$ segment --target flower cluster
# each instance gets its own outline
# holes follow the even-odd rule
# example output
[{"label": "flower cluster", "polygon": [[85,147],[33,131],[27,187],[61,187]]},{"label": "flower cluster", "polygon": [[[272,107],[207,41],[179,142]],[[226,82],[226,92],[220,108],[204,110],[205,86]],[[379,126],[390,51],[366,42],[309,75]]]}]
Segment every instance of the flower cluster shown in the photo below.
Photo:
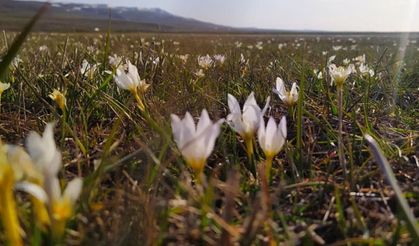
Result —
[{"label": "flower cluster", "polygon": [[7,230],[7,235],[9,242],[13,245],[22,245],[19,222],[17,216],[15,201],[13,194],[13,189],[24,191],[31,195],[34,214],[38,226],[41,230],[45,230],[49,229],[54,238],[59,238],[63,235],[66,224],[73,214],[76,201],[81,193],[82,185],[82,178],[75,178],[69,182],[64,190],[62,190],[58,176],[58,174],[62,167],[61,153],[57,148],[54,140],[53,131],[54,123],[48,123],[42,136],[35,132],[31,132],[26,139],[25,144],[26,150],[19,146],[0,143],[0,190],[0,213],[3,224]]},{"label": "flower cluster", "polygon": [[[261,109],[257,103],[253,91],[247,98],[242,109],[236,97],[228,93],[228,106],[231,112],[227,117],[227,123],[245,141],[247,153],[250,159],[253,155],[253,143],[255,135],[257,134],[259,145],[263,151],[268,162],[271,163],[274,156],[278,154],[286,141],[287,133],[286,120],[285,115],[277,126],[273,117],[270,117],[267,125],[265,127],[264,117],[269,105],[270,97],[267,98],[265,106]],[[184,118],[180,119],[177,115],[172,114],[172,128],[174,139],[179,149],[187,164],[197,173],[201,174],[204,168],[207,159],[213,150],[216,140],[220,133],[220,128],[225,119],[221,119],[214,123],[210,119],[207,111],[204,109],[196,126],[195,125],[193,118],[189,112],[186,113]],[[298,92],[294,88],[295,97],[298,97]],[[268,165],[267,169],[270,169],[270,165]]]}]

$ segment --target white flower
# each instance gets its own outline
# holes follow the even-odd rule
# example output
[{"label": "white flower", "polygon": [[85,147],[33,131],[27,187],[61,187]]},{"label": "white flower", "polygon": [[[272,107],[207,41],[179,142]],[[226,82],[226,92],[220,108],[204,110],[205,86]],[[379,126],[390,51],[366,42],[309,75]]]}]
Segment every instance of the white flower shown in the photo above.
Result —
[{"label": "white flower", "polygon": [[363,63],[361,63],[358,68],[361,75],[364,76],[368,75],[372,77],[373,77],[375,73],[373,69],[369,68],[369,66]]},{"label": "white flower", "polygon": [[329,64],[329,72],[333,83],[334,81],[338,87],[341,87],[348,77],[353,71],[353,64],[350,65],[346,67],[341,66],[337,67],[335,64],[331,64],[330,66]]},{"label": "white flower", "polygon": [[366,62],[366,57],[364,53],[363,55],[353,58],[353,61],[357,62],[355,63],[358,64],[362,64]]},{"label": "white flower", "polygon": [[281,78],[277,77],[276,80],[276,90],[274,87],[273,92],[277,94],[281,100],[289,106],[291,106],[298,102],[298,92],[296,83],[294,82],[290,91],[287,91],[285,88],[284,82]]},{"label": "white flower", "polygon": [[110,56],[108,57],[109,61],[109,63],[112,67],[117,68],[123,68],[122,59],[122,57],[120,57],[115,54],[113,55],[115,56]]},{"label": "white flower", "polygon": [[62,192],[59,180],[57,176],[59,171],[62,166],[61,154],[56,147],[53,134],[54,123],[48,123],[42,136],[35,132],[30,133],[26,140],[26,147],[30,157],[35,167],[42,176],[41,182],[48,198],[47,198],[50,219],[52,220],[52,229],[54,234],[61,235],[64,231],[65,225],[65,221],[70,218],[73,213],[74,205],[81,192],[82,186],[82,178],[76,178],[69,182],[65,190]]},{"label": "white flower", "polygon": [[323,79],[323,75],[322,71],[321,71],[318,69],[314,69],[313,72],[316,76],[318,79]]},{"label": "white flower", "polygon": [[145,80],[141,80],[136,66],[132,65],[130,61],[127,61],[128,72],[127,73],[120,67],[116,70],[116,74],[114,77],[114,79],[119,88],[133,92],[131,93],[136,93],[139,88],[141,93],[146,91],[150,84],[146,84]]},{"label": "white flower", "polygon": [[221,65],[224,64],[226,58],[225,55],[218,54],[213,56],[215,60],[219,62]]},{"label": "white flower", "polygon": [[328,58],[327,65],[329,65],[335,60],[336,56],[337,55],[332,55],[334,56],[331,56]]},{"label": "white flower", "polygon": [[31,132],[26,139],[26,148],[36,168],[42,173],[44,177],[48,178],[49,177],[56,176],[62,165],[61,154],[58,150],[55,143],[53,131],[55,123],[49,123],[46,127],[42,136],[35,132]]},{"label": "white flower", "polygon": [[[75,178],[69,182],[62,193],[60,185],[58,178],[54,177],[52,181],[54,188],[50,198],[51,215],[54,220],[58,222],[61,221],[65,221],[70,218],[73,213],[75,203],[79,197],[81,193],[83,182],[81,178]],[[58,227],[61,224],[57,223]],[[64,228],[58,228],[60,230]],[[61,231],[58,233],[62,233]]]},{"label": "white flower", "polygon": [[258,138],[259,144],[263,151],[267,159],[271,159],[280,152],[283,146],[286,141],[287,133],[286,118],[287,117],[283,116],[279,124],[277,126],[274,118],[270,117],[266,127],[263,118],[261,119],[260,126],[258,132]]},{"label": "white flower", "polygon": [[204,69],[209,69],[213,63],[213,61],[211,57],[207,54],[206,56],[200,56],[196,59],[198,59],[198,62],[199,66],[203,68]]},{"label": "white flower", "polygon": [[199,78],[201,78],[205,76],[205,74],[203,70],[204,69],[201,69],[197,70],[194,74]]},{"label": "white flower", "polygon": [[351,61],[347,58],[346,58],[341,62],[345,65],[348,65],[350,62]]},{"label": "white flower", "polygon": [[220,127],[224,120],[223,118],[214,123],[210,119],[207,111],[204,109],[201,114],[199,121],[196,126],[192,117],[189,112],[186,113],[184,118],[180,119],[177,115],[171,114],[171,124],[175,142],[176,142],[178,147],[189,166],[195,170],[198,173],[202,172],[207,159],[214,149],[215,142],[220,132]]},{"label": "white flower", "polygon": [[80,68],[80,71],[83,76],[87,78],[92,79],[96,71],[98,64],[89,64],[87,60],[84,59]]},{"label": "white flower", "polygon": [[178,55],[179,59],[184,63],[182,64],[186,64],[186,63],[189,57],[189,54],[184,54],[186,55]]},{"label": "white flower", "polygon": [[45,45],[43,45],[39,47],[39,51],[42,52],[46,52],[50,49]]},{"label": "white flower", "polygon": [[263,110],[258,106],[254,96],[254,91],[248,97],[243,106],[242,111],[236,98],[230,94],[228,94],[228,106],[230,110],[230,114],[227,116],[227,120],[230,126],[240,135],[247,141],[250,139],[252,139],[258,128],[261,117],[264,115],[269,105],[270,97],[267,98],[266,104]]}]

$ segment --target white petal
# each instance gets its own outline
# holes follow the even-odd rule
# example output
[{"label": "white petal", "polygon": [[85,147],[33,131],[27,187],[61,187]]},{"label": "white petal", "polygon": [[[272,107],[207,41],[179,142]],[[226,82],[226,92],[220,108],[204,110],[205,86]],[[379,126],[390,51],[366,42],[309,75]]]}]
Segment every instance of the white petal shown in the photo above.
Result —
[{"label": "white petal", "polygon": [[293,101],[294,103],[298,101],[298,95],[297,84],[294,82],[291,89],[290,93]]},{"label": "white petal", "polygon": [[287,134],[287,125],[286,118],[287,117],[283,116],[279,124],[278,129],[281,133],[284,139],[285,138],[286,140]]},{"label": "white petal", "polygon": [[50,202],[58,200],[61,198],[61,188],[59,180],[57,177],[49,176],[45,181],[44,187],[46,192],[52,201],[50,201]]},{"label": "white petal", "polygon": [[48,197],[45,191],[39,186],[35,184],[29,182],[23,181],[25,182],[19,182],[15,184],[16,191],[17,190],[19,190],[27,193],[34,197],[38,200],[44,203],[47,203],[48,201]]},{"label": "white petal", "polygon": [[64,197],[68,198],[71,202],[73,205],[75,202],[79,197],[82,189],[83,183],[82,179],[80,178],[74,178],[73,180],[68,183],[63,195]]},{"label": "white petal", "polygon": [[276,89],[274,89],[274,93],[276,93],[279,97],[281,100],[285,100],[286,96],[287,93],[285,88],[284,81],[279,77],[277,77],[276,80]]},{"label": "white petal", "polygon": [[114,80],[119,88],[123,89],[124,90],[128,90],[132,87],[134,86],[130,79],[126,74],[124,70],[120,68],[119,67],[116,71],[116,75],[114,76]]},{"label": "white petal", "polygon": [[128,61],[128,73],[127,75],[130,79],[133,86],[138,87],[139,84],[141,80],[139,74],[138,75],[138,70],[136,66],[132,65],[130,61]]},{"label": "white petal", "polygon": [[241,111],[240,113],[230,114],[227,117],[227,122],[229,125],[229,126],[233,128],[233,130],[237,132],[238,134],[243,135],[244,133],[244,129],[243,125]]},{"label": "white petal", "polygon": [[205,131],[212,126],[212,122],[209,117],[208,113],[206,109],[203,109],[201,113],[201,115],[199,121],[197,125],[196,136],[198,136],[204,132]]},{"label": "white petal", "polygon": [[270,116],[268,123],[267,123],[265,139],[265,151],[273,151],[274,146],[275,146],[274,142],[278,139],[276,139],[277,126],[275,120],[271,117]]},{"label": "white petal", "polygon": [[181,122],[180,118],[176,115],[175,114],[171,114],[171,124],[172,130],[174,137],[174,139],[179,146],[180,144],[180,137],[181,131],[182,125],[181,127]]},{"label": "white petal", "polygon": [[234,113],[238,114],[236,113],[241,113],[240,105],[239,104],[236,98],[230,94],[228,94],[228,105],[230,112],[234,114]]},{"label": "white petal", "polygon": [[265,138],[266,134],[265,123],[263,117],[260,120],[260,122],[258,132],[258,140],[261,147],[264,151],[266,145],[266,141]]},{"label": "white petal", "polygon": [[220,119],[220,120],[211,126],[209,131],[207,135],[206,142],[206,147],[205,158],[208,158],[212,152],[214,148],[215,142],[220,133],[220,127],[221,125],[224,121],[224,119]]},{"label": "white petal", "polygon": [[264,107],[261,112],[262,116],[264,115],[267,110],[269,106],[270,100],[270,96],[268,96],[266,100],[265,106]]},{"label": "white petal", "polygon": [[31,132],[26,140],[26,146],[29,154],[37,167],[45,172],[52,175],[56,175],[61,167],[61,156],[60,152],[56,148],[53,133],[54,123],[49,123],[46,127],[44,133],[42,137],[36,132]]},{"label": "white petal", "polygon": [[246,100],[243,107],[243,112],[245,109],[245,108],[250,106],[251,107],[256,107],[260,109],[258,105],[257,104],[254,94],[254,92],[251,92],[251,93]]},{"label": "white petal", "polygon": [[190,142],[192,141],[196,133],[195,124],[192,117],[188,111],[185,115],[184,119],[182,119],[180,123],[179,136],[178,146],[181,151],[182,151],[182,149],[191,144]]},{"label": "white petal", "polygon": [[244,109],[242,117],[243,123],[243,127],[246,134],[253,134],[257,130],[259,126],[259,122],[262,115],[261,114],[260,108],[256,105],[257,106],[251,105],[247,105]]}]

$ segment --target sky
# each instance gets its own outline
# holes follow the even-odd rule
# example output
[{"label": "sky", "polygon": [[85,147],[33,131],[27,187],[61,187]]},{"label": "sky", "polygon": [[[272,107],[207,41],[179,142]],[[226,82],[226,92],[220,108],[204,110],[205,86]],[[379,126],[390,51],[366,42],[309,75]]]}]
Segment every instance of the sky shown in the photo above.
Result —
[{"label": "sky", "polygon": [[180,16],[193,18],[218,24],[236,27],[251,27],[271,29],[300,30],[345,31],[379,31],[383,32],[402,31],[419,31],[419,0],[116,0],[52,0],[51,2],[101,3],[113,6],[134,6],[142,8],[159,8]]}]

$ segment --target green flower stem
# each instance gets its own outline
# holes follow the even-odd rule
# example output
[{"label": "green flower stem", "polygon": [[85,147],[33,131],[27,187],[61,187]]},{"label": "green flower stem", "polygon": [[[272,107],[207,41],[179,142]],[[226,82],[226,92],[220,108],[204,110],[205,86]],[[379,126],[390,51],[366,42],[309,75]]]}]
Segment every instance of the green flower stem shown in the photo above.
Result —
[{"label": "green flower stem", "polygon": [[347,171],[346,162],[344,154],[343,137],[343,86],[339,86],[337,87],[338,99],[338,119],[339,123],[338,134],[338,151],[339,161],[340,165],[343,167],[345,178],[347,175]]}]

